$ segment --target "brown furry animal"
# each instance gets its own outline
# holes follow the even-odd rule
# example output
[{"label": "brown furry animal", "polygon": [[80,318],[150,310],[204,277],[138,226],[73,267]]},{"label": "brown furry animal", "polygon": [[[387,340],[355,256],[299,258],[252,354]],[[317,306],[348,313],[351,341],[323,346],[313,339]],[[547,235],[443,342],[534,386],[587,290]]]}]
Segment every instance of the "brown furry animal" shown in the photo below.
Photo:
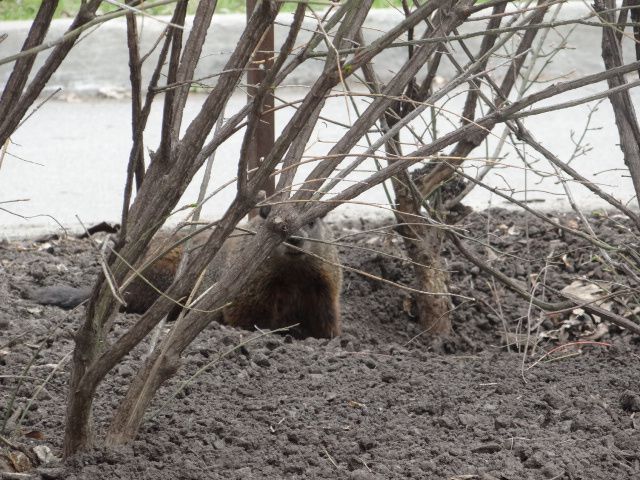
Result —
[{"label": "brown furry animal", "polygon": [[[275,329],[299,324],[292,332],[299,337],[333,338],[341,333],[340,312],[340,299],[342,276],[337,250],[331,242],[329,230],[320,218],[303,227],[284,244],[279,245],[264,262],[231,305],[223,310],[224,323],[248,329],[256,327],[263,329]],[[213,284],[235,255],[242,251],[250,239],[250,235],[242,235],[229,238],[205,275],[205,286]],[[260,217],[254,218],[249,224],[249,229],[257,228],[267,217],[263,209]]]},{"label": "brown furry animal", "polygon": [[[124,310],[129,313],[144,313],[159,297],[158,291],[165,291],[173,283],[183,252],[184,244],[178,245],[141,272],[143,278],[152,283],[153,287],[142,278],[136,277],[124,290],[123,297],[127,305]],[[148,251],[144,258],[144,263],[163,251],[171,244],[182,238],[183,236],[171,236],[164,232],[159,232],[150,243]],[[194,243],[198,245],[204,238],[196,238]]]},{"label": "brown furry animal", "polygon": [[[230,306],[226,307],[218,320],[230,325],[245,328],[276,329],[298,324],[292,333],[298,337],[330,338],[340,334],[340,298],[342,275],[337,250],[330,242],[330,234],[322,219],[317,219],[303,227],[284,244],[279,245],[259,268]],[[158,297],[156,289],[164,292],[173,281],[182,255],[182,246],[173,249],[142,272],[143,276],[154,284],[154,288],[140,278],[135,279],[125,290],[123,295],[127,304],[125,311],[132,313],[144,313]],[[65,308],[73,308],[89,297],[89,290],[57,286],[37,289],[29,292],[28,297],[39,303],[55,305]],[[250,234],[229,237],[207,271],[201,288],[201,292],[218,280],[220,271],[228,267],[234,256],[243,250],[250,239]],[[168,235],[159,233],[151,243],[146,259],[151,258],[167,245]],[[268,209],[261,209],[261,216],[253,219],[246,228],[250,230],[256,230],[268,215]],[[196,246],[202,239],[196,239]]]}]

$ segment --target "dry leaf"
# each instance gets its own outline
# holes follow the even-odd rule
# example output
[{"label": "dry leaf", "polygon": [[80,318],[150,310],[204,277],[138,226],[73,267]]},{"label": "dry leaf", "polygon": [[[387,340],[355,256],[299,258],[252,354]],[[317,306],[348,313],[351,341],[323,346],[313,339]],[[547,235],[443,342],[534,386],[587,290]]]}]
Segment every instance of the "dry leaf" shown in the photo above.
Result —
[{"label": "dry leaf", "polygon": [[532,286],[533,287],[537,286],[539,278],[539,274],[537,273],[531,273],[529,276],[530,282]]},{"label": "dry leaf", "polygon": [[34,430],[24,433],[25,437],[37,440],[44,440],[45,436],[43,432],[35,430]]},{"label": "dry leaf", "polygon": [[599,340],[609,332],[609,328],[608,324],[603,323],[599,323],[596,327],[593,333],[584,336],[584,338],[590,340],[594,341],[598,341]]},{"label": "dry leaf", "polygon": [[521,232],[520,231],[516,225],[514,225],[510,227],[507,232],[510,235],[515,236],[520,235]]},{"label": "dry leaf", "polygon": [[413,317],[412,310],[412,304],[413,304],[412,300],[410,296],[405,296],[402,303],[404,312],[411,317]]},{"label": "dry leaf", "polygon": [[23,453],[19,451],[13,451],[8,454],[8,458],[12,464],[16,472],[20,473],[28,471],[32,469],[32,466],[30,462],[28,457]]},{"label": "dry leaf", "polygon": [[582,308],[577,308],[572,311],[572,313],[571,318],[575,318],[583,316],[585,314],[585,310]]},{"label": "dry leaf", "polygon": [[497,259],[498,259],[498,257],[494,251],[494,250],[488,247],[485,247],[485,253],[487,262],[492,262]]},{"label": "dry leaf", "polygon": [[46,242],[37,246],[37,250],[40,251],[42,251],[52,248],[52,244],[48,242]]},{"label": "dry leaf", "polygon": [[560,292],[570,295],[586,302],[590,302],[600,298],[603,292],[599,286],[593,283],[576,280],[569,285],[563,288]]},{"label": "dry leaf", "polygon": [[[606,292],[598,285],[596,283],[577,280],[572,283],[561,290],[562,292],[574,297],[587,303],[592,303],[604,309],[611,311],[612,306],[612,302],[595,301],[603,296]],[[577,316],[584,316],[584,309],[577,308],[571,312]],[[595,323],[599,323],[601,321],[600,317],[596,315],[592,315]]]},{"label": "dry leaf", "polygon": [[568,228],[570,228],[574,230],[576,230],[579,228],[579,224],[577,220],[573,219],[568,219],[565,224]]}]

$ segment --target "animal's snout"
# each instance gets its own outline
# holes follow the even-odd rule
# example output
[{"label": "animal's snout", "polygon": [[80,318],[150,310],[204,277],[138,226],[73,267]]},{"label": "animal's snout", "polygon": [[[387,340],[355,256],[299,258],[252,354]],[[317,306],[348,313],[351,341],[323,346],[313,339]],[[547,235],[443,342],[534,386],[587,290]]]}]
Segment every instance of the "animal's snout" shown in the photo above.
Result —
[{"label": "animal's snout", "polygon": [[[286,241],[290,246],[295,247],[299,249],[304,247],[305,242],[309,237],[308,233],[303,229],[299,231],[294,235],[289,236]],[[301,251],[293,248],[289,248],[287,253],[291,254],[292,253],[302,253]]]},{"label": "animal's snout", "polygon": [[304,242],[304,238],[303,238],[299,236],[292,236],[287,239],[287,243],[293,246],[297,247],[301,247]]}]

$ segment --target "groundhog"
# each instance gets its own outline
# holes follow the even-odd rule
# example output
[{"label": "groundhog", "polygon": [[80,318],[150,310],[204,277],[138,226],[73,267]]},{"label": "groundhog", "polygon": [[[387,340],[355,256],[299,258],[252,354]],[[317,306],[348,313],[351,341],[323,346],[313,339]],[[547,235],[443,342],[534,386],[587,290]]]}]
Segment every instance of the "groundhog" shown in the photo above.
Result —
[{"label": "groundhog", "polygon": [[[298,324],[291,332],[298,337],[333,338],[341,333],[340,312],[340,299],[342,276],[337,250],[331,242],[331,234],[322,219],[317,219],[304,226],[284,244],[280,244],[263,263],[230,306],[223,309],[224,323],[244,328],[275,329]],[[217,281],[220,272],[227,268],[234,256],[243,250],[250,239],[250,234],[230,237],[206,272],[202,290]],[[248,226],[248,230],[255,230],[268,215],[269,209],[264,207]]]},{"label": "groundhog", "polygon": [[[274,329],[296,325],[290,332],[297,337],[331,338],[340,334],[340,298],[342,275],[336,247],[332,244],[329,230],[320,218],[304,226],[275,249],[248,282],[237,297],[215,319],[226,324],[247,329]],[[229,237],[212,263],[208,266],[200,290],[200,294],[215,282],[233,259],[234,255],[242,251],[250,240],[250,234],[239,231]],[[89,297],[89,289],[76,289],[69,287],[43,287],[30,292],[28,297],[42,304],[56,305],[65,308],[73,308]],[[183,250],[181,246],[175,248],[142,272],[144,277],[154,284],[157,290],[164,291],[173,282]],[[139,277],[125,289],[123,295],[127,305],[124,310],[131,313],[144,313],[159,296],[158,292]],[[158,234],[151,243],[146,259],[153,257],[167,242],[167,234]],[[269,207],[262,207],[259,215],[245,225],[244,230],[255,231],[269,214]],[[194,243],[197,249],[202,242],[201,236]]]},{"label": "groundhog", "polygon": [[[159,297],[158,291],[163,292],[173,283],[185,246],[184,242],[168,252],[142,271],[142,276],[149,282],[137,277],[127,286],[122,294],[127,305],[122,309],[128,313],[143,314]],[[148,250],[144,257],[143,264],[155,257],[170,245],[184,238],[184,234],[170,235],[165,232],[158,232],[150,243]],[[194,238],[190,244],[190,248],[198,248],[206,239],[206,231]],[[152,287],[148,282],[152,283]]]}]

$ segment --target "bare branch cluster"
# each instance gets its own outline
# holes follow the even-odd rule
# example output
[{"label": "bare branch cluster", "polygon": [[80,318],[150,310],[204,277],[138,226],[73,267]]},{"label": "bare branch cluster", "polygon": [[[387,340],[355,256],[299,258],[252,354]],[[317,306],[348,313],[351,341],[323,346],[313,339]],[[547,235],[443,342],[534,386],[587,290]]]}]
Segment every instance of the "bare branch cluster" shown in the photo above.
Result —
[{"label": "bare branch cluster", "polygon": [[[608,97],[614,109],[622,151],[637,194],[640,190],[640,131],[629,91],[639,83],[626,78],[640,70],[640,56],[626,64],[621,50],[630,11],[636,44],[640,44],[637,3],[628,1],[620,10],[612,0],[598,1],[587,16],[566,21],[556,18],[565,1],[529,0],[512,9],[507,1],[439,0],[403,2],[404,17],[368,43],[364,26],[373,0],[346,0],[318,13],[311,4],[299,1],[283,41],[268,56],[258,48],[277,18],[281,3],[269,0],[257,1],[240,39],[222,70],[210,76],[215,80],[194,119],[185,123],[184,112],[191,85],[204,81],[194,77],[217,2],[200,2],[190,31],[184,30],[187,0],[178,0],[171,20],[155,44],[159,52],[153,74],[144,82],[141,65],[152,57],[140,53],[138,10],[124,7],[113,16],[126,15],[132,97],[132,138],[122,212],[122,229],[87,306],[85,319],[77,334],[67,414],[65,454],[70,455],[93,444],[91,411],[97,388],[111,370],[154,330],[176,303],[185,308],[166,335],[140,367],[110,424],[106,442],[112,445],[133,440],[157,389],[179,369],[182,352],[213,319],[213,313],[235,298],[274,248],[304,225],[377,186],[392,186],[389,199],[422,291],[439,295],[418,295],[422,324],[435,333],[449,333],[451,307],[446,268],[440,256],[444,242],[451,242],[459,252],[541,310],[553,311],[583,304],[578,298],[567,298],[555,303],[536,298],[535,288],[524,288],[493,268],[468,247],[463,228],[456,227],[470,211],[461,203],[477,185],[600,249],[607,264],[628,278],[624,291],[637,290],[640,267],[634,245],[610,245],[597,237],[582,214],[583,228],[572,228],[553,221],[510,192],[487,184],[485,178],[499,165],[504,145],[510,143],[523,158],[523,172],[537,172],[523,152],[525,145],[547,161],[571,200],[569,182],[580,183],[640,228],[640,218],[635,209],[596,185],[585,173],[544,146],[524,124],[524,119]],[[185,258],[173,282],[124,334],[114,339],[111,331],[120,291],[141,274],[147,264],[177,246],[176,242],[150,260],[146,255],[150,241],[174,211],[192,178],[230,137],[239,131],[244,136],[237,163],[234,198],[221,219],[196,231],[207,239]],[[27,83],[36,53],[46,50],[43,40],[57,2],[44,0],[21,53],[12,57],[15,68],[0,99],[0,145],[6,142],[86,25],[93,25],[99,1],[86,2],[64,38],[56,44],[42,69]],[[601,29],[604,70],[542,85],[541,73],[567,41],[562,35],[559,45],[549,49],[547,38],[556,27],[576,24]],[[295,109],[259,165],[249,165],[248,159],[269,98],[304,63],[322,61],[322,71],[296,102],[285,105]],[[212,263],[240,221],[256,206],[270,206],[272,212],[245,249],[202,297],[192,294],[204,270]],[[336,121],[342,132],[323,155],[309,157],[308,148],[328,99],[339,95],[358,115]],[[244,108],[225,119],[225,107],[258,57],[272,66],[250,86],[251,98]],[[162,102],[161,141],[145,160],[147,122],[153,102]],[[403,53],[404,63],[388,80],[382,81],[380,55],[391,48]],[[471,155],[497,138],[498,144],[477,175],[470,174]],[[639,334],[640,327],[632,321],[592,305],[583,307]],[[568,102],[561,95],[604,83],[609,87],[598,94],[587,93]],[[455,74],[444,82],[438,82],[443,65],[453,66]],[[310,38],[299,44],[305,21],[313,24]],[[461,94],[465,100],[457,113],[447,102]],[[585,150],[577,146],[572,159]],[[276,187],[265,195],[267,183]],[[480,36],[477,46],[469,40]]]}]

